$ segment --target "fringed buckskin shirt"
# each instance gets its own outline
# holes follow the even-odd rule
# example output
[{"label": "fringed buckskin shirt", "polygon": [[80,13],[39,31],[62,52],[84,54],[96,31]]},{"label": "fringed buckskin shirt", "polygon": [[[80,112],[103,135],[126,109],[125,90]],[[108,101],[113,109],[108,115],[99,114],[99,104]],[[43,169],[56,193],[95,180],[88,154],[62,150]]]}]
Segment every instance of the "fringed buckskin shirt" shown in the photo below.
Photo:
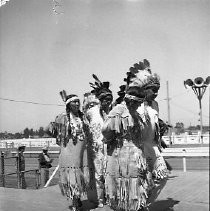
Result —
[{"label": "fringed buckskin shirt", "polygon": [[73,199],[74,196],[82,197],[82,196],[86,197],[88,174],[87,158],[86,141],[84,130],[84,124],[81,118],[77,117],[70,113],[70,120],[69,122],[66,113],[63,113],[56,117],[55,124],[56,143],[60,146],[59,165],[59,170],[60,186],[62,194],[66,196],[68,200],[69,199]]},{"label": "fringed buckskin shirt", "polygon": [[108,201],[110,205],[113,209],[119,209],[127,211],[138,210],[147,206],[147,199],[150,191],[153,187],[153,182],[150,176],[151,176],[148,170],[146,161],[143,150],[142,130],[144,129],[144,125],[140,116],[136,111],[134,118],[132,117],[124,101],[122,103],[115,106],[109,114],[106,119],[103,127],[102,132],[107,142],[107,153],[108,155],[107,172],[105,180],[106,188],[106,193]]}]

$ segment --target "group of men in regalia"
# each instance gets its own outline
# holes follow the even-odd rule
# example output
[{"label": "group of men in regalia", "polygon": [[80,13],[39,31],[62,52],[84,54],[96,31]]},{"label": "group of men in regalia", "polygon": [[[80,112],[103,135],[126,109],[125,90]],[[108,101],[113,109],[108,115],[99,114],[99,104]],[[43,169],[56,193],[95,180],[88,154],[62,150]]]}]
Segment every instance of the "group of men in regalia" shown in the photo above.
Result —
[{"label": "group of men in regalia", "polygon": [[58,115],[52,125],[51,132],[60,148],[59,163],[59,183],[62,194],[68,198],[70,210],[89,210],[83,206],[82,200],[85,198],[94,203],[96,207],[103,208],[106,203],[112,210],[133,211],[138,211],[149,210],[149,205],[154,202],[166,182],[170,166],[165,164],[166,162],[161,154],[161,137],[168,128],[166,124],[159,118],[159,110],[158,103],[154,100],[157,97],[160,86],[160,81],[159,76],[151,71],[149,60],[144,59],[130,67],[122,84],[118,93],[119,97],[114,101],[109,82],[103,82],[93,73],[94,82],[90,83],[91,91],[84,94],[82,106],[78,95],[74,94],[67,95],[65,90],[60,91],[60,95],[65,105],[65,112]]}]

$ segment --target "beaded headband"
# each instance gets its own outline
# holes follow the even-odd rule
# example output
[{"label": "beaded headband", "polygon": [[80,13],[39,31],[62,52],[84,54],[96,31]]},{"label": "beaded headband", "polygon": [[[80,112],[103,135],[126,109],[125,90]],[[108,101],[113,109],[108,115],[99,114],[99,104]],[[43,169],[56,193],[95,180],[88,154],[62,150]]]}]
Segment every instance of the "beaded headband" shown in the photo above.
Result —
[{"label": "beaded headband", "polygon": [[126,94],[125,93],[125,98],[131,100],[137,101],[138,102],[142,102],[140,103],[144,102],[145,98],[140,98],[132,95]]},{"label": "beaded headband", "polygon": [[78,100],[80,99],[76,96],[72,97],[66,100],[65,104],[67,105],[68,104],[71,102],[76,101],[74,100]]}]

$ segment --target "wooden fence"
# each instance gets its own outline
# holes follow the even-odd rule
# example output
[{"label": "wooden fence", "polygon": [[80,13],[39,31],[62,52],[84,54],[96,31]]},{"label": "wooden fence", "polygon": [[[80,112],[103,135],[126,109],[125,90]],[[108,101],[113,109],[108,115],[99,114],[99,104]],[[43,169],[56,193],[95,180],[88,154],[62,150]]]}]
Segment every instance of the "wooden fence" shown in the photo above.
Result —
[{"label": "wooden fence", "polygon": [[[24,183],[23,185],[23,176],[25,182],[25,175],[27,174],[31,174],[35,176],[35,185],[36,189],[38,189],[40,185],[40,170],[38,169],[33,169],[21,171],[20,164],[20,155],[16,155],[8,156],[3,152],[1,152],[0,163],[1,163],[0,168],[1,173],[0,171],[1,182],[3,187],[6,187],[6,181],[9,176],[15,176],[16,178],[16,185],[14,185],[15,187],[23,189],[25,185]],[[8,164],[6,164],[6,161],[10,161],[7,163],[10,163],[10,166],[13,166],[14,171],[8,171]],[[15,154],[15,153],[16,152],[12,153]],[[13,180],[15,179],[14,177]]]}]

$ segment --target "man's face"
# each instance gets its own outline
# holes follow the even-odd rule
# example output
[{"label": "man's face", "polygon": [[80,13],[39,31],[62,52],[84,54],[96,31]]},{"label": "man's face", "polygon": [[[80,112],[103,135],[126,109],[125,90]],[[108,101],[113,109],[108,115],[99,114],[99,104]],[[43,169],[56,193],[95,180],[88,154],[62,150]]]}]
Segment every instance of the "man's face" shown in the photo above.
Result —
[{"label": "man's face", "polygon": [[136,111],[140,105],[141,105],[143,101],[141,102],[133,100],[128,100],[130,101],[126,101],[126,106],[127,104],[128,110],[129,110],[131,114],[136,112]]},{"label": "man's face", "polygon": [[91,102],[90,104],[89,102],[88,109],[89,109],[99,104],[95,102]]},{"label": "man's face", "polygon": [[147,101],[151,101],[155,100],[156,96],[157,97],[159,89],[159,87],[152,87],[148,88],[145,92],[146,92],[146,99]]},{"label": "man's face", "polygon": [[111,95],[108,95],[104,97],[101,101],[101,106],[102,108],[106,108],[109,107],[112,102],[113,99]]},{"label": "man's face", "polygon": [[80,108],[80,103],[79,99],[75,99],[75,100],[70,102],[69,105],[71,111],[73,112],[77,112]]},{"label": "man's face", "polygon": [[43,150],[43,151],[45,155],[48,151],[49,150]]}]

